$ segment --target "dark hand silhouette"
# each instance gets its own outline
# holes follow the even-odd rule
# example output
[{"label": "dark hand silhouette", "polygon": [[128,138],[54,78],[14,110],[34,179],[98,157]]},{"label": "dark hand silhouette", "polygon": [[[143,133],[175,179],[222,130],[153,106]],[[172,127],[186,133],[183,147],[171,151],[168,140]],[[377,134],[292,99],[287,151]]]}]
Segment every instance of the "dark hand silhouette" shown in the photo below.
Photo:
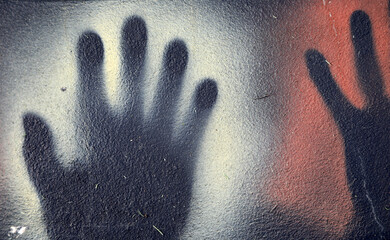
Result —
[{"label": "dark hand silhouette", "polygon": [[390,229],[390,102],[386,97],[384,91],[384,85],[375,54],[371,29],[371,25],[368,15],[362,11],[357,11],[352,14],[350,21],[352,38],[355,52],[355,58],[359,83],[366,96],[366,106],[362,109],[355,108],[345,97],[340,90],[332,76],[325,58],[315,50],[307,50],[306,55],[307,66],[311,77],[326,104],[332,113],[344,139],[346,161],[347,177],[356,213],[356,218],[353,225],[354,230],[350,238],[374,239],[383,238],[390,239],[389,233]]},{"label": "dark hand silhouette", "polygon": [[78,44],[79,87],[78,128],[82,133],[83,159],[74,161],[71,167],[64,167],[56,154],[51,130],[42,118],[32,113],[25,114],[23,120],[25,135],[23,151],[29,175],[39,194],[49,235],[53,239],[154,239],[161,237],[168,239],[177,237],[188,214],[197,149],[209,116],[216,101],[218,92],[216,82],[206,78],[197,88],[181,134],[177,138],[173,136],[174,116],[188,59],[186,44],[180,40],[174,40],[166,46],[159,83],[150,120],[143,119],[143,97],[141,91],[147,46],[147,31],[144,21],[138,17],[130,17],[123,26],[121,47],[123,62],[122,73],[123,77],[122,86],[125,90],[127,97],[123,98],[125,105],[121,114],[111,114],[107,100],[103,97],[104,87],[102,68],[104,55],[103,44],[99,36],[92,32],[86,32],[80,38]]}]

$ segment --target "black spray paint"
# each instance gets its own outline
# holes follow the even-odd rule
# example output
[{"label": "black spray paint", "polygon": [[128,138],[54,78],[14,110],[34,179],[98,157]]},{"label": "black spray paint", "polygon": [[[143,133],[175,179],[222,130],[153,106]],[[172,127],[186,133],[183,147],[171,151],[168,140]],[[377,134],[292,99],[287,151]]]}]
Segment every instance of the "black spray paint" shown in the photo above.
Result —
[{"label": "black spray paint", "polygon": [[330,72],[328,64],[322,54],[315,50],[307,50],[306,55],[307,66],[312,79],[325,102],[331,111],[344,139],[346,162],[347,177],[352,199],[356,213],[351,239],[359,238],[376,239],[381,238],[390,239],[390,140],[389,136],[390,130],[390,103],[385,95],[383,82],[374,49],[370,19],[364,11],[357,11],[352,14],[350,21],[352,38],[355,52],[355,61],[359,83],[366,96],[366,106],[361,110],[354,107],[345,97],[340,90]]},{"label": "black spray paint", "polygon": [[104,96],[104,81],[102,71],[104,55],[103,42],[95,32],[86,32],[80,37],[77,48],[78,52],[79,81],[78,106],[79,119],[77,123],[81,138],[79,145],[83,148],[84,158],[75,160],[70,168],[65,168],[60,162],[53,143],[52,131],[42,118],[32,112],[24,115],[23,122],[26,135],[23,147],[23,152],[29,174],[39,194],[50,239],[156,239],[160,237],[167,239],[178,237],[188,215],[197,150],[210,114],[217,99],[218,92],[216,81],[206,78],[197,87],[183,127],[178,137],[173,139],[174,117],[188,60],[188,52],[185,43],[180,40],[173,40],[166,46],[161,73],[150,119],[143,119],[143,97],[140,93],[144,83],[143,74],[147,52],[147,31],[144,21],[138,17],[130,17],[123,26],[121,48],[123,61],[121,85],[127,94],[123,111],[119,116],[110,113],[108,101]]}]

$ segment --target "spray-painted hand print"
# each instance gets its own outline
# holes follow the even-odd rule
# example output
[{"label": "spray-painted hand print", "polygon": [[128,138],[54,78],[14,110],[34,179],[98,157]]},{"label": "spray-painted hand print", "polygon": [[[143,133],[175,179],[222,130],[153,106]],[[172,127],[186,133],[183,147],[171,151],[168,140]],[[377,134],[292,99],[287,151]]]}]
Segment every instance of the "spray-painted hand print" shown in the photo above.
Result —
[{"label": "spray-painted hand print", "polygon": [[326,104],[332,113],[344,139],[346,161],[347,177],[356,213],[356,218],[354,222],[352,237],[375,239],[389,237],[390,225],[390,101],[385,95],[384,85],[375,53],[370,21],[368,15],[362,11],[355,11],[350,18],[352,39],[355,52],[355,61],[359,83],[366,96],[366,106],[362,109],[355,108],[346,98],[340,90],[332,76],[327,61],[317,50],[307,50],[306,55],[307,66],[311,77]]},{"label": "spray-painted hand print", "polygon": [[162,62],[162,68],[150,116],[147,120],[143,118],[143,96],[144,70],[147,66],[147,30],[144,21],[138,17],[132,17],[126,21],[122,30],[121,49],[123,62],[121,87],[125,88],[124,107],[120,113],[113,114],[107,100],[104,96],[103,63],[104,53],[102,40],[96,33],[86,32],[80,37],[77,48],[79,76],[78,88],[78,128],[82,136],[79,144],[83,149],[84,158],[75,160],[70,168],[62,165],[54,147],[52,131],[42,118],[32,113],[25,114],[23,119],[25,134],[23,152],[30,177],[39,194],[50,239],[155,239],[161,237],[168,239],[177,237],[188,215],[197,150],[209,116],[216,101],[218,92],[216,82],[210,79],[204,79],[198,86],[193,95],[191,106],[179,134],[174,135],[175,115],[188,61],[188,52],[185,43],[180,40],[174,40],[167,44]]}]

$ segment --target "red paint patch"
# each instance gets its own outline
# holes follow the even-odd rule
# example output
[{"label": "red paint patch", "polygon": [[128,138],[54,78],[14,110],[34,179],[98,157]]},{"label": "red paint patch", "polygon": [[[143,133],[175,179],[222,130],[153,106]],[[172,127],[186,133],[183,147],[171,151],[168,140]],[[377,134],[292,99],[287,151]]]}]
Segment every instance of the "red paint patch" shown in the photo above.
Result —
[{"label": "red paint patch", "polygon": [[[269,193],[271,200],[296,211],[300,215],[311,220],[326,230],[340,236],[344,233],[353,215],[353,207],[349,190],[347,185],[343,139],[330,113],[309,76],[304,57],[305,50],[316,49],[324,55],[329,63],[332,74],[345,95],[354,105],[360,108],[364,106],[364,97],[356,80],[356,71],[349,23],[351,14],[356,10],[363,10],[369,15],[372,23],[374,41],[382,72],[386,80],[390,79],[389,56],[390,52],[389,43],[389,21],[387,1],[360,0],[337,1],[319,0],[314,3],[305,3],[290,16],[282,19],[278,29],[280,46],[283,51],[282,61],[278,63],[282,68],[279,76],[284,82],[285,93],[288,97],[286,109],[285,127],[282,132],[281,156],[276,162],[275,168],[277,173],[270,186]],[[389,94],[390,82],[385,81],[386,89]]]}]

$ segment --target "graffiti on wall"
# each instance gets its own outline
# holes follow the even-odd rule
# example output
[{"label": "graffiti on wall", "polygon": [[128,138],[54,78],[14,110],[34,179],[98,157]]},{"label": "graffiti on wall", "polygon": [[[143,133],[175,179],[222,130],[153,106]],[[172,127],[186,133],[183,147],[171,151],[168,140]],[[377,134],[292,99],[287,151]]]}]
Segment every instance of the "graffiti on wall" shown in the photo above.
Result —
[{"label": "graffiti on wall", "polygon": [[[73,14],[75,22],[84,20],[87,12],[98,12],[110,5],[119,16],[107,15],[104,19],[115,19],[119,30],[107,42],[106,27],[88,27],[90,19],[78,27],[63,27],[60,37],[72,57],[56,58],[56,54],[50,54],[59,62],[72,61],[68,75],[56,81],[57,93],[45,98],[50,77],[39,78],[40,70],[26,76],[27,82],[37,78],[34,90],[19,88],[23,83],[10,84],[14,79],[40,64],[15,59],[45,51],[45,43],[24,53],[24,45],[11,42],[12,34],[6,34],[0,52],[20,70],[1,64],[5,88],[15,94],[1,93],[4,100],[2,122],[11,123],[10,128],[3,127],[0,170],[5,172],[1,179],[0,236],[9,239],[193,239],[390,239],[390,166],[388,148],[388,67],[385,63],[390,49],[386,47],[389,30],[388,3],[384,1],[314,2],[291,0],[259,3],[255,1],[193,4],[145,3],[137,7],[131,3],[83,3]],[[11,28],[9,22],[16,22],[20,28],[13,35],[25,34],[31,23],[24,24],[11,11],[29,13],[29,8],[43,9],[49,15],[71,11],[71,6],[60,2],[47,5],[42,2],[4,4],[3,31]],[[117,90],[113,91],[119,103],[114,105],[108,91],[114,71],[118,72]],[[61,101],[74,102],[67,114],[53,114]],[[46,60],[41,59],[43,68],[54,76],[67,67],[46,68]],[[65,149],[69,142],[76,144],[77,154]],[[38,23],[43,15],[37,11],[29,18]],[[68,76],[75,79],[74,84],[62,80]],[[129,15],[124,6],[136,9]],[[12,137],[20,140],[7,144]],[[21,93],[31,97],[21,100]],[[31,34],[26,41],[35,41]],[[19,121],[11,124],[12,116]],[[67,41],[67,31],[73,31]],[[118,52],[117,62],[112,56]]]},{"label": "graffiti on wall", "polygon": [[[178,140],[173,139],[173,118],[188,60],[188,53],[185,43],[180,40],[173,40],[166,47],[154,108],[149,120],[143,118],[142,98],[139,93],[143,83],[142,75],[147,42],[147,31],[144,21],[138,17],[132,17],[125,24],[122,31],[123,73],[123,85],[128,88],[127,93],[130,99],[126,99],[127,105],[119,117],[111,115],[107,103],[103,97],[103,85],[102,66],[104,55],[104,47],[98,35],[92,32],[86,32],[80,38],[77,48],[78,53],[80,118],[78,122],[84,139],[80,140],[85,148],[85,159],[77,160],[68,169],[61,166],[52,141],[52,131],[41,117],[33,113],[26,113],[23,118],[23,124],[26,133],[23,148],[24,156],[29,174],[40,196],[49,235],[52,239],[73,237],[85,239],[110,238],[114,236],[119,239],[138,238],[156,238],[158,234],[170,238],[175,237],[188,212],[189,202],[191,195],[191,183],[197,148],[210,112],[217,98],[218,92],[216,82],[206,78],[197,88],[185,123]],[[158,231],[145,231],[152,226]],[[133,216],[134,211],[143,217]]]},{"label": "graffiti on wall", "polygon": [[390,186],[388,181],[389,173],[388,150],[387,122],[388,100],[384,93],[383,81],[375,55],[372,37],[371,25],[368,15],[362,11],[357,11],[352,14],[350,22],[358,77],[361,87],[366,95],[366,106],[362,109],[358,109],[351,105],[341,92],[330,72],[326,59],[317,50],[309,50],[306,54],[307,63],[310,75],[327,105],[332,113],[344,139],[346,157],[345,161],[348,181],[356,213],[355,218],[359,226],[355,237],[359,237],[363,233],[369,232],[379,236],[389,232],[389,197]]}]

